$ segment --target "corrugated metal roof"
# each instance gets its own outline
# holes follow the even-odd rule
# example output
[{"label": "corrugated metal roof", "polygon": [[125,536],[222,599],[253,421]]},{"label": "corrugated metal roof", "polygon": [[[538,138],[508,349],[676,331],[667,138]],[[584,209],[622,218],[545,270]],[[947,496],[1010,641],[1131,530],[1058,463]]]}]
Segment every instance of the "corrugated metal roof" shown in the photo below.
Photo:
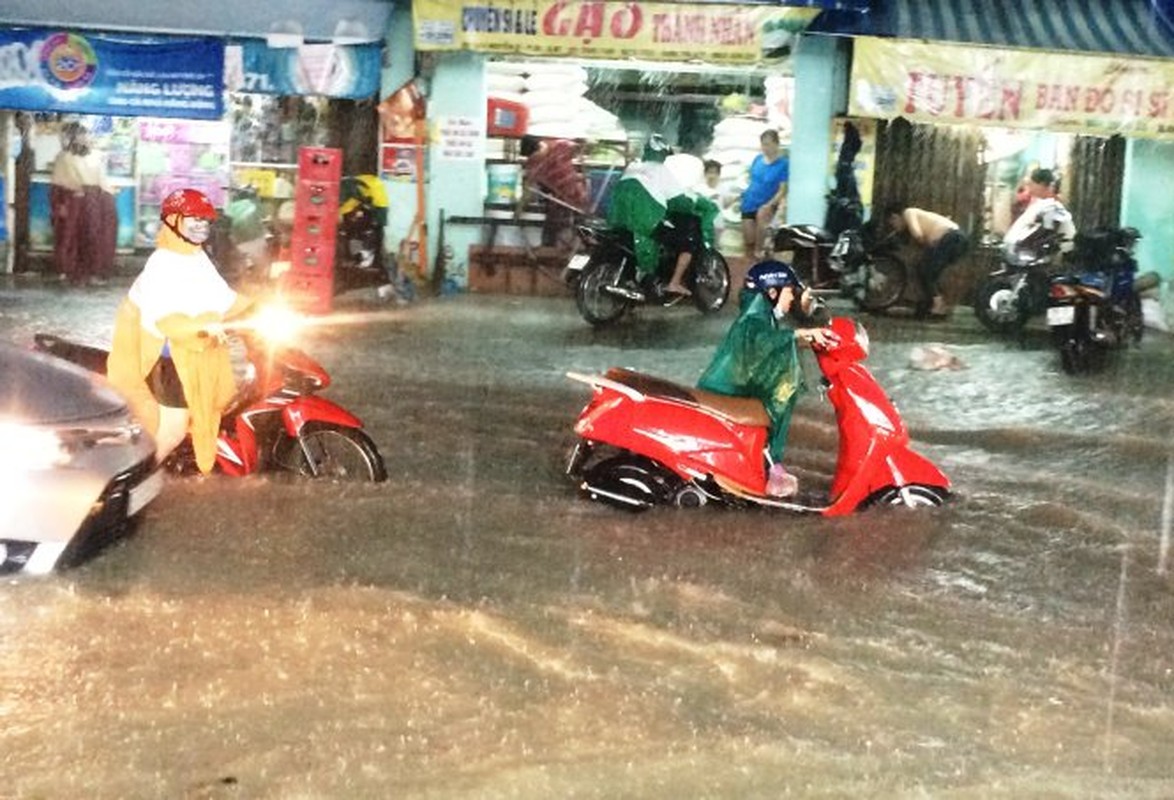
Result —
[{"label": "corrugated metal roof", "polygon": [[1146,0],[1094,0],[1078,3],[1073,0],[901,0],[875,0],[871,9],[862,13],[822,13],[808,29],[809,33],[860,35],[929,40],[1058,51],[1070,51],[1174,58],[1174,35],[1163,16]]}]

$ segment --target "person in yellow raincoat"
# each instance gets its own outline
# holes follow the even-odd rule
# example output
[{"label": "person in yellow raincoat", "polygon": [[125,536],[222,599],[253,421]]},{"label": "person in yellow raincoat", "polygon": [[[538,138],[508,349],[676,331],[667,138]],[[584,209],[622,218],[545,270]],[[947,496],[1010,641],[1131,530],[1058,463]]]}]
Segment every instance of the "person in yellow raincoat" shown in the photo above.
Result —
[{"label": "person in yellow raincoat", "polygon": [[109,381],[128,398],[131,408],[157,441],[157,462],[162,462],[190,433],[197,466],[205,475],[214,467],[221,413],[236,393],[229,352],[224,343],[224,322],[245,312],[254,301],[230,288],[200,245],[207,240],[217,212],[205,194],[189,188],[174,191],[162,202],[157,246],[118,309],[107,368]]}]

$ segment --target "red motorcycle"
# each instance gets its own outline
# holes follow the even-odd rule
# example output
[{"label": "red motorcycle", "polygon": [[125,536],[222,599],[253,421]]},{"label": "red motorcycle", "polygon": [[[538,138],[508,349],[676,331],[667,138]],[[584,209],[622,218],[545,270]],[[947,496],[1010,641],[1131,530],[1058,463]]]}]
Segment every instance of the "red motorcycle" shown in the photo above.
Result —
[{"label": "red motorcycle", "polygon": [[949,497],[950,481],[933,463],[909,447],[909,435],[895,407],[869,371],[860,362],[868,355],[869,339],[863,327],[848,318],[834,317],[829,324],[840,341],[814,351],[840,432],[837,465],[828,495],[779,498],[766,495],[767,463],[764,456],[770,421],[758,399],[720,395],[615,367],[602,376],[568,373],[568,377],[592,385],[593,396],[573,427],[580,438],[571,454],[566,470],[589,498],[637,512],[659,504],[696,508],[712,501],[734,506],[756,505],[835,516],[874,506],[939,506]]},{"label": "red motorcycle", "polygon": [[[361,420],[337,404],[316,394],[332,382],[324,368],[299,348],[274,343],[278,337],[265,335],[262,325],[253,323],[230,330],[235,353],[234,366],[239,374],[238,393],[222,417],[216,460],[219,471],[232,476],[244,476],[263,471],[286,471],[311,477],[380,482],[387,478],[384,462],[373,440],[363,430]],[[105,375],[107,351],[43,333],[35,335],[35,348]],[[188,439],[168,459],[165,465],[178,473],[195,472],[194,457]]]}]

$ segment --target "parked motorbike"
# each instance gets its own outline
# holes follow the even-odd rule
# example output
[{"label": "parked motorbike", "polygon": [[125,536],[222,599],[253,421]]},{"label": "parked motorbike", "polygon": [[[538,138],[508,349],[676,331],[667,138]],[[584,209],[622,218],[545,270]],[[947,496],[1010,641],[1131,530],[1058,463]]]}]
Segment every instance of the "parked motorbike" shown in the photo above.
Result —
[{"label": "parked motorbike", "polygon": [[[631,307],[650,303],[671,304],[679,298],[665,292],[664,288],[672,274],[676,259],[675,253],[661,244],[658,266],[654,274],[638,282],[633,237],[630,231],[591,223],[578,225],[576,229],[583,245],[583,251],[571,257],[564,275],[565,280],[574,287],[578,310],[585,320],[595,326],[605,325],[617,320]],[[683,280],[692,293],[692,302],[703,314],[719,311],[728,299],[731,279],[727,262],[715,248],[702,244],[696,250]],[[662,225],[657,234],[666,230]]]},{"label": "parked motorbike", "polygon": [[887,239],[869,245],[866,231],[860,227],[847,229],[835,237],[826,229],[814,225],[803,224],[780,227],[773,237],[774,252],[779,253],[790,251],[794,253],[792,265],[803,280],[817,294],[837,293],[853,301],[860,310],[877,313],[893,306],[903,295],[908,279],[908,268],[896,254]]},{"label": "parked motorbike", "polygon": [[233,188],[230,198],[213,227],[212,233],[205,247],[220,272],[231,285],[238,285],[251,278],[262,282],[267,278],[277,250],[277,241],[257,190],[251,186]]},{"label": "parked motorbike", "polygon": [[[310,477],[381,482],[387,478],[384,462],[373,440],[364,432],[361,420],[337,404],[316,394],[332,382],[325,369],[300,349],[275,343],[277,337],[266,333],[263,322],[229,330],[242,356],[239,362],[241,377],[238,393],[222,417],[215,464],[223,474],[238,476],[275,471],[293,473]],[[42,332],[35,336],[35,348],[104,375],[108,351]],[[189,440],[170,456],[166,465],[176,472],[187,473],[196,471]]]},{"label": "parked motorbike", "polygon": [[384,264],[383,239],[389,204],[388,197],[380,179],[376,175],[365,174],[345,177],[341,182],[335,270],[335,293],[366,287],[386,285],[392,281]]},{"label": "parked motorbike", "polygon": [[1048,303],[1050,276],[1061,256],[1062,237],[1059,231],[1040,229],[1022,242],[1003,246],[999,265],[976,287],[974,305],[975,313],[982,325],[992,332],[1005,335],[1021,332],[1028,319],[1044,312]]},{"label": "parked motorbike", "polygon": [[1155,284],[1154,275],[1137,276],[1138,265],[1133,255],[1135,245],[1141,235],[1134,227],[1102,228],[1077,235],[1073,254],[1074,270],[1051,278],[1047,303],[1046,317],[1065,372],[1074,374],[1091,371],[1103,365],[1110,351],[1141,340],[1144,329],[1140,292]]},{"label": "parked motorbike", "polygon": [[715,394],[626,369],[612,368],[604,376],[568,373],[568,377],[591,386],[594,394],[573,427],[580,438],[573,449],[565,470],[588,498],[636,512],[660,505],[699,507],[711,502],[733,506],[760,506],[836,517],[873,506],[940,506],[950,494],[950,480],[930,461],[910,448],[908,433],[894,405],[869,371],[860,362],[868,355],[869,339],[861,324],[847,318],[835,316],[829,323],[840,341],[814,351],[839,430],[839,450],[834,477],[827,495],[807,495],[780,499],[766,494],[768,467],[765,454],[770,419],[759,400]]}]

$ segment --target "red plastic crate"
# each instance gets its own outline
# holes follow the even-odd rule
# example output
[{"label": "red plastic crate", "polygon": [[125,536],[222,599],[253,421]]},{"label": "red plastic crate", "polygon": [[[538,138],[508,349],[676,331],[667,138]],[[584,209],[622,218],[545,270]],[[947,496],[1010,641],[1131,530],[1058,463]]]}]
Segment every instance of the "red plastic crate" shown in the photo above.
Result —
[{"label": "red plastic crate", "polygon": [[343,154],[341,149],[333,148],[301,147],[298,154],[298,176],[299,180],[321,181],[338,183],[341,179]]},{"label": "red plastic crate", "polygon": [[280,292],[287,303],[294,308],[309,314],[324,314],[332,311],[333,287],[333,275],[314,276],[294,271],[290,271],[282,275],[280,282]]}]

